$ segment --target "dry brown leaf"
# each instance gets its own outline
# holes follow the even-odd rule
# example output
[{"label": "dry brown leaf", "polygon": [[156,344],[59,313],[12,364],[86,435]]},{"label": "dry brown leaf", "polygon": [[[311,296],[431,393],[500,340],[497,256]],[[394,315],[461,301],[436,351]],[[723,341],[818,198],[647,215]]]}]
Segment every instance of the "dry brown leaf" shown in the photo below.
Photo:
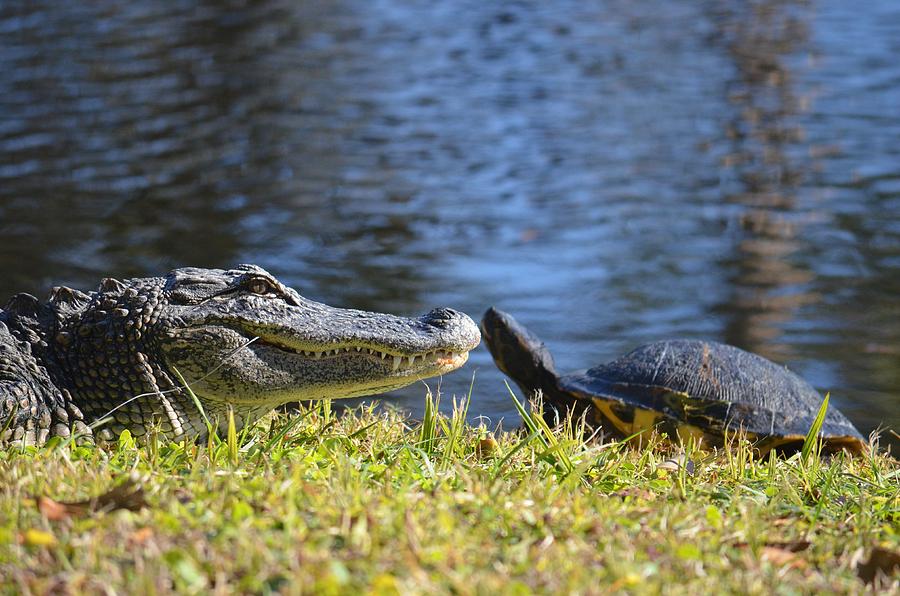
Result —
[{"label": "dry brown leaf", "polygon": [[779,527],[790,526],[796,524],[796,519],[792,517],[781,517],[783,518],[778,518],[769,523],[774,527]]},{"label": "dry brown leaf", "polygon": [[131,533],[129,540],[132,544],[139,545],[143,545],[154,536],[153,528],[146,526],[138,529]]},{"label": "dry brown leaf", "polygon": [[56,501],[46,496],[41,496],[36,499],[38,509],[42,516],[48,520],[53,521],[61,521],[75,517],[83,517],[86,513],[86,509],[76,504],[68,504]]},{"label": "dry brown leaf", "polygon": [[148,506],[142,486],[133,480],[129,479],[105,493],[100,495],[90,501],[93,510],[98,511],[109,511],[117,509],[125,509],[131,511],[136,511]]},{"label": "dry brown leaf", "polygon": [[900,573],[900,553],[879,546],[873,548],[868,561],[857,566],[857,575],[867,583],[873,583],[880,573],[889,578],[893,574]]},{"label": "dry brown leaf", "polygon": [[771,563],[779,567],[786,566],[793,568],[802,568],[806,566],[806,562],[797,556],[797,551],[789,550],[777,547],[769,546],[764,546],[760,553],[760,559]]},{"label": "dry brown leaf", "polygon": [[[769,562],[779,567],[788,565],[792,568],[799,569],[804,568],[808,565],[805,560],[797,556],[796,553],[807,550],[811,544],[809,541],[771,541],[762,543],[759,555],[760,560]],[[743,541],[734,543],[732,547],[744,549],[750,545]]]},{"label": "dry brown leaf", "polygon": [[[808,541],[768,541],[762,544],[762,548],[774,548],[794,553],[806,550],[812,544]],[[749,545],[747,542],[741,541],[741,542],[732,543],[735,548],[745,548]]]},{"label": "dry brown leaf", "polygon": [[41,514],[50,521],[61,521],[73,518],[84,517],[92,513],[112,511],[118,509],[125,509],[131,511],[137,511],[147,506],[142,487],[133,480],[128,479],[107,492],[90,499],[76,502],[61,502],[46,496],[41,496],[36,499],[37,506]]},{"label": "dry brown leaf", "polygon": [[764,546],[779,549],[794,553],[807,550],[811,545],[810,541],[800,540],[798,541],[779,541],[767,542]]}]

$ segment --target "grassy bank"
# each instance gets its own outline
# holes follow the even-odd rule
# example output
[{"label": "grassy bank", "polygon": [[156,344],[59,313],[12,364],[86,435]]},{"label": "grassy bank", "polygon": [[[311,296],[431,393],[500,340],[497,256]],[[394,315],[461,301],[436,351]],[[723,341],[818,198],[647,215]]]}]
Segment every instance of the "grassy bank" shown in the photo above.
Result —
[{"label": "grassy bank", "polygon": [[[564,430],[551,433],[540,427],[496,435],[464,423],[461,411],[449,418],[427,414],[425,422],[410,423],[399,414],[360,410],[338,417],[322,404],[296,417],[271,417],[247,432],[198,446],[154,441],[139,447],[124,435],[117,446],[102,448],[58,443],[41,449],[8,447],[0,451],[0,580],[4,593],[53,591],[138,593],[214,591],[356,593],[528,593],[532,592],[723,593],[860,592],[881,558],[900,550],[900,465],[886,456],[752,460],[742,445],[718,454],[680,450],[651,438],[641,447],[583,442]],[[121,488],[92,503],[64,504],[103,495],[119,484]],[[881,587],[897,590],[897,577]]]}]

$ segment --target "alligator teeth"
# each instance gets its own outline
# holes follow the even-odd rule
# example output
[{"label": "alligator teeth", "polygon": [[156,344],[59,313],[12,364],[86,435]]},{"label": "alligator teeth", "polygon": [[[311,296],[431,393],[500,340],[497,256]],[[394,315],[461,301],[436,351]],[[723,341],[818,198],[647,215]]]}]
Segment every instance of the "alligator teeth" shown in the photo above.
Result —
[{"label": "alligator teeth", "polygon": [[320,359],[324,357],[335,356],[342,354],[355,352],[367,354],[378,357],[382,360],[392,359],[392,368],[395,373],[405,364],[409,367],[415,367],[417,360],[421,360],[423,364],[429,362],[451,358],[456,358],[457,354],[451,351],[439,350],[435,350],[415,355],[405,356],[393,355],[373,348],[358,346],[347,347],[333,348],[318,351],[312,350],[298,350],[298,353],[309,358]]}]

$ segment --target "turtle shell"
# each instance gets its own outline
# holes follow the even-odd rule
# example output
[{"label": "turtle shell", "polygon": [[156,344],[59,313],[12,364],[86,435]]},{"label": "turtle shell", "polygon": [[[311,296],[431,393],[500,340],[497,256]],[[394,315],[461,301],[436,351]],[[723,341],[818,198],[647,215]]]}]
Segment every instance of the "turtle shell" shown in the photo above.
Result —
[{"label": "turtle shell", "polygon": [[[742,431],[763,451],[803,441],[821,406],[822,398],[816,390],[796,374],[762,357],[725,344],[691,340],[671,340],[651,343],[640,347],[612,362],[559,378],[559,390],[579,400],[590,400],[603,419],[624,435],[631,435],[656,426],[672,436],[689,434],[704,438],[706,443],[720,444],[727,431]],[[864,439],[848,419],[834,407],[829,407],[820,433],[832,450],[847,448],[855,452],[864,449]]]}]

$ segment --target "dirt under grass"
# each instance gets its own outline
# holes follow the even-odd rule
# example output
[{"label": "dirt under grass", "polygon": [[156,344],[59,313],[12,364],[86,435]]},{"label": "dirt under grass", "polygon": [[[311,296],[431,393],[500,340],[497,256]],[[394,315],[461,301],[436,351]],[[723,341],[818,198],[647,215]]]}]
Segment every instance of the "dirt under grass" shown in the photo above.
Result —
[{"label": "dirt under grass", "polygon": [[125,593],[459,593],[463,594],[592,593],[820,593],[898,590],[898,578],[889,571],[900,548],[900,464],[887,455],[752,459],[747,445],[736,444],[718,452],[706,452],[648,437],[640,446],[579,440],[574,430],[537,428],[499,434],[465,423],[463,409],[448,418],[427,412],[425,422],[411,422],[398,413],[361,409],[337,417],[326,402],[294,416],[274,415],[247,431],[197,445],[152,439],[139,446],[125,433],[116,445],[98,446],[56,442],[42,448],[0,447],[0,590],[5,593]]}]

